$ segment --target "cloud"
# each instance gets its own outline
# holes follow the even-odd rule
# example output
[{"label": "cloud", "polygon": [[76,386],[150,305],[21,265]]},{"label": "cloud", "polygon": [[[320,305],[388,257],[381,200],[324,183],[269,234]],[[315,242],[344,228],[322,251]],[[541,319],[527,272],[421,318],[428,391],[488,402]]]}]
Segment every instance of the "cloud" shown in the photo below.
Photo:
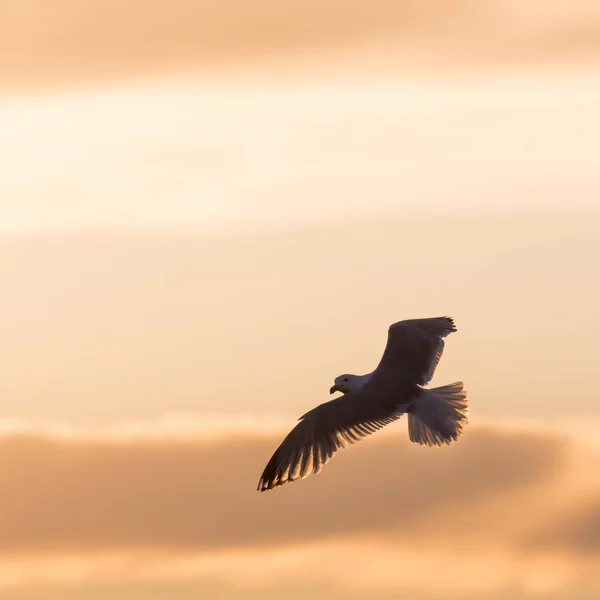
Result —
[{"label": "cloud", "polygon": [[[523,493],[544,483],[550,486],[563,467],[566,443],[551,437],[474,428],[462,442],[446,452],[424,451],[401,440],[399,424],[394,435],[378,436],[336,456],[325,474],[262,496],[254,491],[261,470],[279,441],[279,436],[262,438],[234,436],[219,440],[159,440],[95,441],[10,437],[0,441],[0,475],[4,483],[0,491],[1,552],[143,547],[152,548],[204,549],[278,544],[367,533],[394,537],[445,538],[463,518],[491,501],[515,492]],[[489,525],[485,534],[496,538],[504,536],[504,529]],[[454,523],[442,532],[437,530],[447,517]]]},{"label": "cloud", "polygon": [[[587,493],[600,493],[598,446],[546,429],[472,423],[460,442],[445,449],[421,448],[405,440],[400,422],[337,455],[321,474],[261,495],[255,489],[259,474],[285,431],[274,432],[274,422],[257,432],[237,426],[226,435],[205,435],[201,432],[157,429],[157,436],[150,436],[147,428],[125,428],[125,438],[110,432],[88,438],[70,433],[6,430],[0,441],[0,532],[0,586],[47,585],[145,585],[154,582],[224,583],[234,579],[236,588],[277,590],[280,585],[333,586],[341,594],[348,589],[370,589],[385,596],[391,589],[415,595],[431,593],[469,597],[510,589],[516,594],[547,593],[583,586],[587,591],[597,585],[596,504],[581,506]],[[578,471],[589,473],[581,488]],[[556,520],[565,511],[574,518]],[[553,531],[546,539],[539,533]]]},{"label": "cloud", "polygon": [[251,61],[280,54],[313,52],[322,55],[324,50],[347,49],[344,58],[348,60],[348,48],[375,41],[376,60],[407,65],[438,65],[456,61],[470,64],[501,60],[536,60],[574,56],[579,58],[598,55],[600,23],[597,3],[580,1],[577,10],[560,2],[486,2],[484,6],[475,0],[404,0],[400,1],[374,0],[366,4],[357,0],[307,0],[302,6],[270,0],[204,0],[199,2],[176,0],[167,3],[132,0],[125,5],[117,0],[94,0],[83,5],[77,0],[8,0],[3,3],[3,18],[0,24],[0,67],[5,75],[4,84],[55,84],[62,81],[116,78],[194,67]]},{"label": "cloud", "polygon": [[540,550],[557,549],[580,555],[600,557],[600,495],[596,494],[590,501],[584,495],[565,510],[558,512],[555,519],[549,523],[540,531],[531,536],[526,547],[533,548]]}]

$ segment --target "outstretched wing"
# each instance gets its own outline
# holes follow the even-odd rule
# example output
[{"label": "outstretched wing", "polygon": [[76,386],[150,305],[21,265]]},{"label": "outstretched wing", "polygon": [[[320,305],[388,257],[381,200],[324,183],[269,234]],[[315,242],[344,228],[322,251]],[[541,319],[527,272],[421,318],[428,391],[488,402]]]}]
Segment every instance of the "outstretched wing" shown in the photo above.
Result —
[{"label": "outstretched wing", "polygon": [[433,318],[414,319],[397,322],[389,327],[387,344],[377,370],[402,370],[410,381],[420,385],[425,385],[431,380],[444,350],[444,342],[443,338],[456,330],[453,319],[449,317],[437,317]]},{"label": "outstretched wing", "polygon": [[268,463],[259,481],[258,490],[262,492],[295,480],[307,477],[311,472],[317,474],[338,450],[357,442],[399,418],[404,411],[398,409],[398,403],[372,399],[361,391],[346,394],[316,407],[301,417],[299,422],[285,438]]}]

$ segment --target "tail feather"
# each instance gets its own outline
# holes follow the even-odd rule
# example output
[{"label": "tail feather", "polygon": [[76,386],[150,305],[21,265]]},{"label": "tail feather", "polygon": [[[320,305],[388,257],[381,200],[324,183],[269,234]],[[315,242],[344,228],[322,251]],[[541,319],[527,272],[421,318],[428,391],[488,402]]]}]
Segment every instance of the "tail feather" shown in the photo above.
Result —
[{"label": "tail feather", "polygon": [[463,426],[468,423],[468,398],[462,382],[458,382],[431,389],[424,390],[415,403],[409,410],[408,417],[409,438],[413,442],[428,446],[447,444],[457,440],[462,433]]}]

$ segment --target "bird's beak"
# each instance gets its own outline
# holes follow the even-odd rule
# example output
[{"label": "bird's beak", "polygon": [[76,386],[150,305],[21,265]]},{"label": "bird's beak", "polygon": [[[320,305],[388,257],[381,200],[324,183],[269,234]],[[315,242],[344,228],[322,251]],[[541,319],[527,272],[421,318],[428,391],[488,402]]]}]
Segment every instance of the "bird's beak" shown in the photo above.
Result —
[{"label": "bird's beak", "polygon": [[336,391],[340,391],[340,390],[337,385],[333,385],[330,389],[330,394],[332,394],[336,392]]}]

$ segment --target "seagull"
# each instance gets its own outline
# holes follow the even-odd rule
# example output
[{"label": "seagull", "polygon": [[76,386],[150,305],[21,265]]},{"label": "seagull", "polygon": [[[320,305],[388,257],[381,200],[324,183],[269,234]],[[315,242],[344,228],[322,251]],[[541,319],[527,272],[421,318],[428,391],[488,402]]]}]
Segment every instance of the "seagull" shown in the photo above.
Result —
[{"label": "seagull", "polygon": [[375,370],[365,375],[344,374],[335,378],[329,393],[342,392],[341,396],[317,406],[302,416],[277,449],[266,466],[259,481],[257,490],[263,492],[306,477],[312,473],[318,474],[337,451],[362,439],[407,414],[409,439],[421,445],[440,446],[457,440],[468,421],[468,399],[462,381],[430,389],[422,387],[430,382],[444,350],[444,338],[456,330],[453,319],[445,316],[398,321],[389,327],[387,341],[381,360]]}]

